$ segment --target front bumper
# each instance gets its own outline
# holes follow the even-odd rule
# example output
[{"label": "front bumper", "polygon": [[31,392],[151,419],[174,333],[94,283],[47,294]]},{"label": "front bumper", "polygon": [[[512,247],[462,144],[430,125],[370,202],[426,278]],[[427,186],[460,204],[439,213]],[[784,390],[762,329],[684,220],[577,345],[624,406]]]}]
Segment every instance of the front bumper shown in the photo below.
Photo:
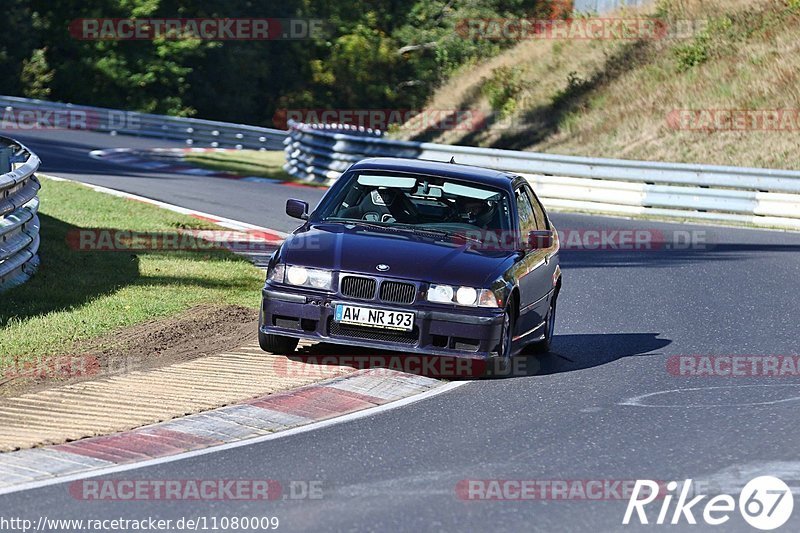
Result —
[{"label": "front bumper", "polygon": [[[378,349],[396,350],[411,353],[483,359],[496,355],[502,333],[503,311],[499,309],[473,308],[441,310],[418,302],[412,306],[392,306],[381,302],[350,299],[334,295],[324,295],[283,287],[273,287],[268,284],[262,291],[262,310],[259,327],[262,333]],[[415,313],[414,329],[410,332],[398,332],[376,328],[353,326],[338,324],[333,319],[335,305],[339,303]]]}]

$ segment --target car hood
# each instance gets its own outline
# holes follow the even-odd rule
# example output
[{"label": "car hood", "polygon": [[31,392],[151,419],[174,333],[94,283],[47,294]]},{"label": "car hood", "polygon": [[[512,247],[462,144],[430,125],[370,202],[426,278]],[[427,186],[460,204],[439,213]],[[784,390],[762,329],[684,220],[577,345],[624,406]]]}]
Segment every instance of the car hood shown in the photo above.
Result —
[{"label": "car hood", "polygon": [[[449,241],[445,238],[437,238],[389,229],[376,229],[355,225],[333,224],[319,224],[302,227],[286,240],[280,250],[279,259],[284,263],[349,272],[353,272],[419,281],[465,286],[483,287],[501,275],[514,258],[516,252],[476,250],[472,245]],[[380,264],[389,266],[389,271],[381,272],[376,267]]]}]

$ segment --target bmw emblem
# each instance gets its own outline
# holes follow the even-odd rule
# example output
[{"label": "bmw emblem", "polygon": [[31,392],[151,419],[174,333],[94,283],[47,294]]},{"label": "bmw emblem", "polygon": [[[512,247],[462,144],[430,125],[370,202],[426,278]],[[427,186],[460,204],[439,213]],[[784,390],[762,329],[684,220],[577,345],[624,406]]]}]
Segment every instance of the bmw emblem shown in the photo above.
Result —
[{"label": "bmw emblem", "polygon": [[385,272],[389,270],[390,269],[389,265],[385,264],[378,264],[376,267],[377,270],[381,272]]}]

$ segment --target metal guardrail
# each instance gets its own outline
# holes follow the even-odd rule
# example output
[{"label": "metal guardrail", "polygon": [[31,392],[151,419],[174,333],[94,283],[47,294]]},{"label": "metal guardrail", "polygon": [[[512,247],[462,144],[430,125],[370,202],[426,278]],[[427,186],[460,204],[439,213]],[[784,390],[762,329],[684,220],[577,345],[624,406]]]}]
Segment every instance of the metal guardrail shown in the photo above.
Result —
[{"label": "metal guardrail", "polygon": [[214,121],[142,113],[45,101],[0,95],[0,109],[3,113],[3,125],[12,124],[21,131],[36,127],[62,129],[74,129],[167,139],[183,142],[190,146],[266,150],[279,150],[287,133],[283,130]]},{"label": "metal guardrail", "polygon": [[330,184],[353,163],[367,157],[401,157],[448,162],[454,156],[457,163],[492,168],[526,176],[547,207],[612,214],[661,217],[743,223],[769,227],[800,229],[800,171],[605,159],[390,140],[382,138],[377,133],[353,128],[291,123],[285,146],[287,162],[285,170],[299,179]]},{"label": "metal guardrail", "polygon": [[23,145],[12,139],[0,137],[0,186],[0,292],[25,282],[34,274],[39,264],[38,250],[40,241],[39,234],[40,222],[37,214],[39,203],[37,196],[40,186],[35,174],[40,164],[40,159]]}]

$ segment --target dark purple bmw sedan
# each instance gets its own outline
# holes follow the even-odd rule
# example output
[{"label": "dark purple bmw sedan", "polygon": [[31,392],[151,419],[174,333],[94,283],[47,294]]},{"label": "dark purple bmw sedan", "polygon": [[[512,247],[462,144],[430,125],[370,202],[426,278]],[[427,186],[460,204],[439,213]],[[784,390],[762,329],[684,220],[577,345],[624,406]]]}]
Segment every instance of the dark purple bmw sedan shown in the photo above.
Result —
[{"label": "dark purple bmw sedan", "polygon": [[376,157],[355,164],[337,180],[310,215],[306,202],[288,199],[286,213],[305,222],[282,243],[269,262],[260,319],[259,340],[263,350],[284,354],[294,351],[299,339],[434,355],[479,358],[501,357],[504,361],[530,343],[546,352],[553,335],[557,299],[561,285],[558,237],[542,205],[524,178],[508,173],[457,164]]}]

